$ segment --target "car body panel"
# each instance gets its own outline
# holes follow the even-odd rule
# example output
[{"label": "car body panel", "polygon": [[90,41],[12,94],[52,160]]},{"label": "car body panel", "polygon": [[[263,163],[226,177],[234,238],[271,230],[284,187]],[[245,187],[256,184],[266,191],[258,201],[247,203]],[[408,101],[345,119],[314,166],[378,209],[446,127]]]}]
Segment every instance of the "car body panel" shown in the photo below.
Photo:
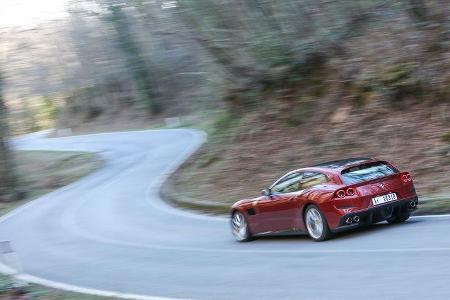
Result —
[{"label": "car body panel", "polygon": [[[412,180],[404,182],[401,177],[410,173],[398,171],[396,167],[388,162],[371,158],[358,158],[333,162],[327,164],[323,164],[312,167],[297,169],[286,174],[272,184],[272,188],[289,176],[293,174],[310,172],[324,174],[327,178],[327,182],[315,185],[299,191],[275,194],[239,201],[232,206],[232,211],[238,210],[244,214],[247,219],[252,234],[295,230],[305,232],[304,212],[308,205],[316,205],[325,217],[330,230],[341,230],[346,224],[342,224],[344,217],[349,215],[353,216],[357,214],[366,215],[368,211],[374,211],[378,213],[374,216],[378,219],[380,214],[372,202],[372,198],[392,193],[396,194],[398,199],[393,203],[389,203],[385,205],[397,208],[399,202],[411,199],[417,203],[417,197]],[[395,169],[395,173],[384,177],[346,185],[342,176],[342,171],[371,163],[380,163],[385,164]],[[343,198],[336,197],[336,190],[352,188],[355,193],[351,196],[347,195]],[[407,209],[415,209],[415,207],[407,207]],[[352,228],[356,226],[348,226]]]},{"label": "car body panel", "polygon": [[275,195],[271,197],[266,196],[262,199],[258,200],[254,203],[252,205],[255,210],[255,214],[253,218],[255,222],[254,228],[255,232],[278,231],[286,230],[292,227],[292,223],[295,216],[296,207],[295,204],[296,195],[292,194],[284,194],[282,195]]}]

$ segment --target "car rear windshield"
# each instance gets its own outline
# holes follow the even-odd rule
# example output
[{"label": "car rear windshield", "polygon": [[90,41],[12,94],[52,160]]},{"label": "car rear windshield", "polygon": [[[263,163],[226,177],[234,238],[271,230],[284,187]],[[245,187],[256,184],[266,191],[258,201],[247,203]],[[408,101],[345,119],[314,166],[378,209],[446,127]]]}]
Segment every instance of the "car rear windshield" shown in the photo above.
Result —
[{"label": "car rear windshield", "polygon": [[398,173],[398,170],[388,164],[384,162],[375,162],[373,163],[365,164],[353,167],[346,169],[341,172],[344,184],[354,184],[366,181],[368,181],[380,178],[397,173]]}]

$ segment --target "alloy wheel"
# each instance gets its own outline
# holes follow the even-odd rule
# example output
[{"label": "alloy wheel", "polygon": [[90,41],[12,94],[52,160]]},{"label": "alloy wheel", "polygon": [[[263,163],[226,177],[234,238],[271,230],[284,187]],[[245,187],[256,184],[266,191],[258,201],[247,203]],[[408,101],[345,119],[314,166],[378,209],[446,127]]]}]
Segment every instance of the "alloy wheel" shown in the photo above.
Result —
[{"label": "alloy wheel", "polygon": [[241,213],[237,212],[232,216],[231,224],[232,226],[232,232],[236,239],[236,240],[240,241],[244,241],[248,239],[249,235],[247,222],[246,222],[245,218]]},{"label": "alloy wheel", "polygon": [[324,222],[320,213],[315,207],[312,207],[307,210],[306,216],[306,220],[305,221],[308,232],[313,239],[320,239],[323,233],[324,229]]}]

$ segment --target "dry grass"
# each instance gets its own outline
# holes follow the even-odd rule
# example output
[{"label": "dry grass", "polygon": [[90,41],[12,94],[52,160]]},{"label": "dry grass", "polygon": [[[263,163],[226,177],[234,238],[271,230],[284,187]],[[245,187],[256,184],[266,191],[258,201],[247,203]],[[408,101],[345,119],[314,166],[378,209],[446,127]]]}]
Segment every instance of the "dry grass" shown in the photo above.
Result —
[{"label": "dry grass", "polygon": [[0,203],[0,216],[27,202],[37,197],[69,184],[85,176],[98,169],[102,166],[102,162],[96,154],[90,153],[73,152],[51,151],[18,151],[15,154],[19,177],[20,177],[20,189],[26,193],[25,199],[13,202]]},{"label": "dry grass", "polygon": [[0,274],[0,300],[2,299],[6,300],[11,299],[20,299],[18,298],[10,298],[9,294],[10,294],[13,287],[18,285],[23,286],[24,284],[24,289],[32,298],[30,299],[43,300],[113,300],[117,298],[95,296],[64,291],[54,289],[32,284],[27,285],[22,282],[19,282],[13,279],[9,276]]}]

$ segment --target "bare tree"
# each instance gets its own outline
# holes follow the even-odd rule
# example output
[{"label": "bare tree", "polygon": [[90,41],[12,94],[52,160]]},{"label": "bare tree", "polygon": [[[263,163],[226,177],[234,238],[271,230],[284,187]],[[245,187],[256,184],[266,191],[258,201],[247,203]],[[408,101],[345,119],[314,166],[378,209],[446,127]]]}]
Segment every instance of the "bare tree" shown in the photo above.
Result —
[{"label": "bare tree", "polygon": [[9,146],[8,139],[8,129],[7,114],[7,110],[2,94],[2,83],[3,81],[0,73],[0,201],[6,201],[12,198],[15,192],[17,183],[17,179],[14,168],[13,156]]}]

